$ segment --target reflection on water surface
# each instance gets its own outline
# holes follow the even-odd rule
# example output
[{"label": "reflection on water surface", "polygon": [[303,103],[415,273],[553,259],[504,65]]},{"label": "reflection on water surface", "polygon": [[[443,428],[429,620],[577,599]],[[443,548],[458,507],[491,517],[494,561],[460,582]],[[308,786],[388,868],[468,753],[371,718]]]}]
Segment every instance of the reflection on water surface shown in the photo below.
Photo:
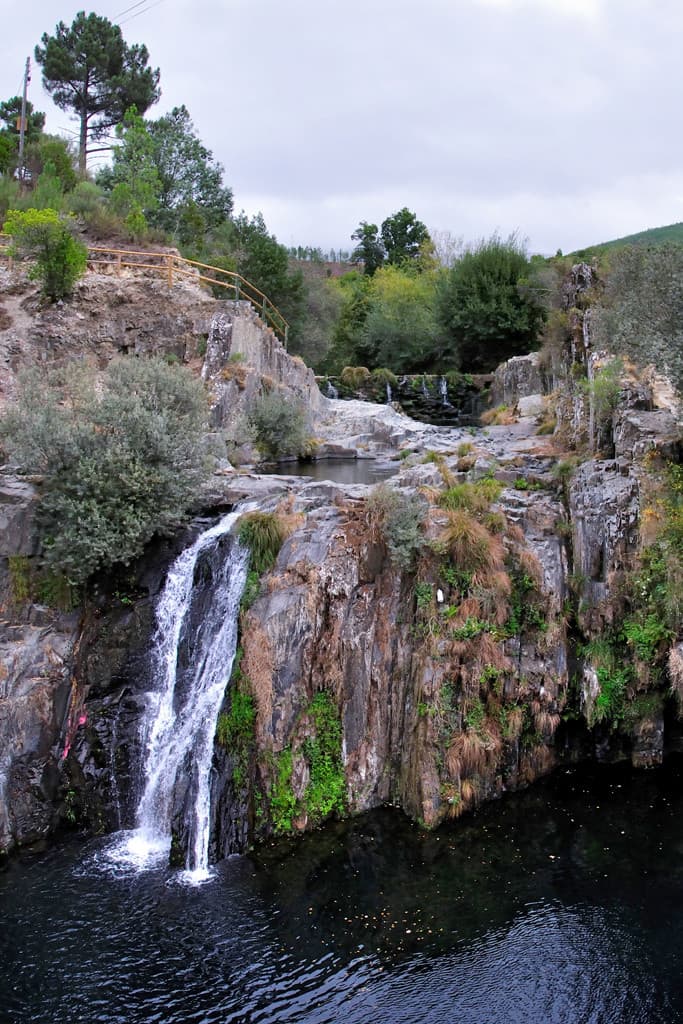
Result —
[{"label": "reflection on water surface", "polygon": [[65,842],[43,855],[21,855],[0,877],[1,946],[0,1007],[7,1022],[164,1022],[168,1024],[244,1022],[303,1022],[471,1024],[574,1022],[602,1024],[673,1024],[683,1020],[681,965],[683,942],[683,771],[679,760],[663,771],[634,775],[623,770],[567,772],[431,835],[388,810],[329,827],[295,841],[280,841],[253,855],[224,862],[207,884],[190,888],[164,867],[136,873],[105,856],[113,839]]}]

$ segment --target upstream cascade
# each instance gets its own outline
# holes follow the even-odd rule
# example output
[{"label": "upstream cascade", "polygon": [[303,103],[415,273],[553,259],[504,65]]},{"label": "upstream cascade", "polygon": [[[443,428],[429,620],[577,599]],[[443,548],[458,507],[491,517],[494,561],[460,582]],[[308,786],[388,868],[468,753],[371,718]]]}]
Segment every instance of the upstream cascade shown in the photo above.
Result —
[{"label": "upstream cascade", "polygon": [[216,721],[230,677],[236,649],[239,605],[247,574],[248,553],[230,533],[241,512],[232,512],[202,534],[172,565],[156,609],[157,626],[152,651],[156,687],[148,696],[147,712],[141,724],[144,754],[143,774],[144,788],[137,808],[135,832],[128,836],[118,854],[142,866],[168,855],[173,835],[183,833],[186,869],[200,876],[207,873],[210,819],[210,779]]}]

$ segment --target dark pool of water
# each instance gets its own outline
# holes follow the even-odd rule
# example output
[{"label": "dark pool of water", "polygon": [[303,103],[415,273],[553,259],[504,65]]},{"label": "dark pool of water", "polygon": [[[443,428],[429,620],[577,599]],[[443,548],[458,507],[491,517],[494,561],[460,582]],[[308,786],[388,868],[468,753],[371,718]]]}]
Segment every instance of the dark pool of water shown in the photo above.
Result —
[{"label": "dark pool of water", "polygon": [[343,484],[374,484],[387,479],[396,474],[401,466],[398,462],[390,464],[377,462],[373,459],[320,459],[312,461],[286,462],[271,465],[266,472],[275,475],[291,475],[308,477],[321,481],[330,481]]},{"label": "dark pool of water", "polygon": [[47,853],[16,858],[0,878],[0,1020],[13,1024],[73,1022],[136,1024],[225,1024],[239,1022],[491,1024],[674,1024],[683,1020],[683,770],[680,760],[663,771],[634,775],[620,771],[564,772],[528,792],[487,808],[475,817],[429,835],[389,810],[325,829],[297,841],[279,842],[255,855],[222,863],[211,881],[192,889],[164,868],[137,875],[110,867],[105,856],[109,841],[64,842]]}]

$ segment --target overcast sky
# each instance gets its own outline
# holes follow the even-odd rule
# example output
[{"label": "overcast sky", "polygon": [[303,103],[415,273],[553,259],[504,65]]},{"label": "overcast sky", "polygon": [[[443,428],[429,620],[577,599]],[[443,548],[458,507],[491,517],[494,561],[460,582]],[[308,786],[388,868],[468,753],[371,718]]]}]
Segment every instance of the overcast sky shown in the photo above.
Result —
[{"label": "overcast sky", "polygon": [[[162,99],[147,115],[154,118],[184,102],[201,138],[225,168],[225,180],[234,190],[236,210],[262,211],[269,227],[282,243],[351,248],[350,235],[361,220],[378,222],[405,205],[430,227],[469,239],[516,230],[528,239],[531,251],[569,250],[650,227],[683,220],[683,134],[681,130],[683,7],[679,0],[322,0],[139,0],[101,0],[95,11],[120,24],[127,43],[145,42],[152,66],[161,68]],[[4,30],[0,39],[0,99],[19,93],[24,64],[45,31],[52,33],[59,19],[69,24],[83,4],[0,0]],[[48,112],[47,130],[64,133],[77,126],[52,105],[41,84],[40,69],[34,66],[28,95],[36,108]]]}]

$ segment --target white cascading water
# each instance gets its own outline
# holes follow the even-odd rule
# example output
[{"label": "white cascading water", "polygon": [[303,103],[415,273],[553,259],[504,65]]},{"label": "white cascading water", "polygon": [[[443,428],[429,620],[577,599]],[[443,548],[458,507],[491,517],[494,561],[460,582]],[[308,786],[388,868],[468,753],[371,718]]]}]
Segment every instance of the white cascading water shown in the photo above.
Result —
[{"label": "white cascading water", "polygon": [[185,784],[189,772],[191,804],[188,810],[186,824],[189,837],[186,866],[197,881],[207,876],[210,815],[210,774],[217,717],[232,670],[236,648],[239,604],[248,569],[248,552],[234,539],[227,556],[216,562],[211,598],[204,616],[197,629],[192,664],[179,674],[178,654],[192,605],[195,570],[201,556],[227,534],[247,508],[242,507],[239,512],[230,513],[203,534],[177,558],[171,567],[156,609],[157,626],[152,654],[155,689],[148,695],[148,708],[142,724],[144,789],[136,812],[136,828],[117,852],[116,858],[143,868],[167,856],[170,848],[174,795],[179,777]]}]

